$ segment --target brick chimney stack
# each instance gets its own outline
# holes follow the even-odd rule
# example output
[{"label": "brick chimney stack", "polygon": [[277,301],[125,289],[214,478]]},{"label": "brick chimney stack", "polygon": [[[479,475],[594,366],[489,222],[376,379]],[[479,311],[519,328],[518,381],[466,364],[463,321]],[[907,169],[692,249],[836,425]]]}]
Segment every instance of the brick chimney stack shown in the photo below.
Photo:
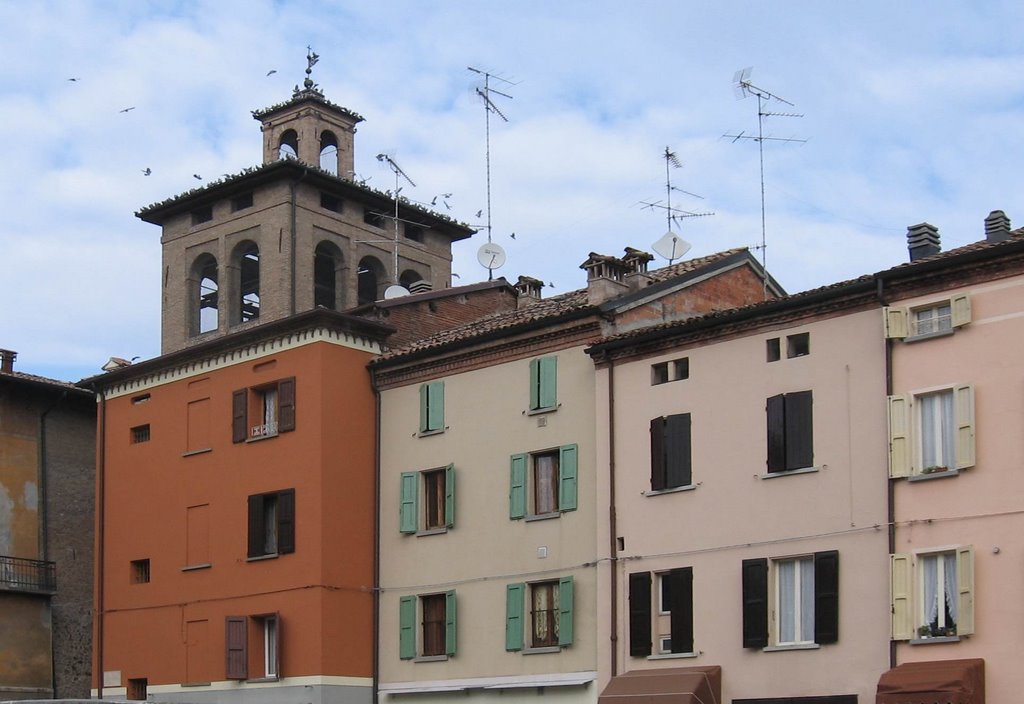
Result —
[{"label": "brick chimney stack", "polygon": [[0,372],[9,373],[13,373],[14,362],[17,356],[17,352],[10,350],[0,349]]},{"label": "brick chimney stack", "polygon": [[992,243],[1001,242],[1009,238],[1009,234],[1011,229],[1010,220],[1002,210],[993,210],[985,219],[985,240]]},{"label": "brick chimney stack", "polygon": [[907,238],[910,261],[913,262],[941,252],[939,233],[936,227],[928,223],[921,223],[907,228]]}]

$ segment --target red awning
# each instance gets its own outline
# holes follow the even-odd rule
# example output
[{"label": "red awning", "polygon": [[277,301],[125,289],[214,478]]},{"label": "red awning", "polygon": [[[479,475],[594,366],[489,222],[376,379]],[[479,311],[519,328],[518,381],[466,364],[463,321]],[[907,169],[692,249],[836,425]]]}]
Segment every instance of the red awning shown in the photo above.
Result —
[{"label": "red awning", "polygon": [[876,698],[876,704],[985,704],[984,659],[955,660],[906,663],[884,673],[878,682]]},{"label": "red awning", "polygon": [[632,671],[612,678],[600,696],[598,704],[719,704],[721,700],[721,666],[696,666],[694,667],[668,668]]}]

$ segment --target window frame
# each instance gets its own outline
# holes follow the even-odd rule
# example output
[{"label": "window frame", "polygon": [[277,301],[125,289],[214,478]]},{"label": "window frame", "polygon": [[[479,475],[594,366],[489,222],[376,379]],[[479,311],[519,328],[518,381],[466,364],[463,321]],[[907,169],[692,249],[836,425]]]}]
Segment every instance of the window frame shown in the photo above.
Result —
[{"label": "window frame", "polygon": [[[557,578],[510,584],[506,585],[506,651],[513,652],[536,653],[557,652],[572,645],[574,638],[574,579],[571,575]],[[533,615],[533,588],[545,588],[555,586],[557,591],[552,601],[555,605],[551,610],[555,617],[554,629],[558,638],[550,638],[557,643],[547,645],[535,645],[535,619]],[[529,617],[529,632],[525,629]],[[526,603],[527,593],[530,597],[530,603]],[[529,634],[529,646],[525,643]]]},{"label": "window frame", "polygon": [[659,385],[676,381],[685,380],[689,378],[689,357],[682,357],[676,359],[655,363],[651,365],[651,386]]},{"label": "window frame", "polygon": [[[526,453],[519,453],[511,456],[510,463],[509,515],[512,520],[524,519],[529,520],[558,517],[563,513],[576,510],[578,503],[578,446],[573,444]],[[536,488],[535,458],[548,457],[558,452],[557,479],[554,483],[557,509],[549,512],[537,513],[534,499]]]},{"label": "window frame", "polygon": [[[963,293],[944,298],[907,306],[887,306],[883,308],[883,334],[886,339],[902,340],[908,343],[932,338],[949,336],[972,321],[971,299],[969,294]],[[937,310],[948,305],[950,309],[950,327],[918,334],[915,326],[917,314],[924,311]]]},{"label": "window frame", "polygon": [[[631,573],[629,577],[629,656],[651,658],[694,655],[696,651],[694,645],[693,596],[693,568],[689,566],[659,571]],[[666,639],[663,624],[667,615],[669,624],[667,639],[671,644],[668,650],[662,647]],[[665,609],[666,594],[670,598],[669,609]]]},{"label": "window frame", "polygon": [[[890,478],[907,478],[911,480],[954,475],[962,470],[974,467],[976,463],[976,444],[975,389],[973,385],[961,383],[928,388],[889,396],[887,412],[889,439],[888,461]],[[943,393],[952,393],[952,408],[951,429],[952,435],[952,464],[924,466],[924,433],[922,427],[922,398]]]},{"label": "window frame", "polygon": [[[442,592],[402,596],[399,600],[399,658],[403,660],[425,661],[445,660],[457,654],[457,595],[455,589]],[[433,653],[426,653],[427,629],[425,599],[439,601],[444,600],[443,636],[441,643],[443,652]]]},{"label": "window frame", "polygon": [[[232,397],[232,443],[240,443],[276,437],[282,433],[294,431],[296,427],[296,377],[292,376],[234,391]],[[265,395],[270,390],[276,390],[276,427],[269,429],[265,410],[258,414],[263,422],[252,426],[251,419],[264,405],[257,402],[261,395]]]},{"label": "window frame", "polygon": [[419,388],[420,411],[419,416],[419,436],[438,434],[445,431],[445,384],[443,380],[437,380],[422,384]]},{"label": "window frame", "polygon": [[[248,512],[247,557],[249,561],[278,557],[278,556],[295,552],[295,534],[296,512],[294,487],[278,491],[251,495],[247,499]],[[268,512],[270,504],[268,500],[272,500],[273,510],[274,551],[267,550],[267,538],[270,528],[267,523]]]},{"label": "window frame", "polygon": [[[837,642],[839,638],[839,553],[835,549],[800,555],[746,559],[742,561],[742,599],[743,647],[754,649],[791,649],[812,648]],[[779,627],[777,589],[772,586],[777,582],[777,565],[783,561],[808,557],[813,558],[814,589],[814,638],[812,643],[779,643]]]},{"label": "window frame", "polygon": [[[406,534],[427,535],[445,532],[455,526],[456,516],[456,473],[453,463],[446,466],[417,471],[403,472],[400,476],[399,501],[399,532]],[[428,501],[430,497],[427,490],[427,475],[440,474],[443,478],[443,493],[435,492],[433,498],[438,504],[433,508],[443,520],[443,524],[435,526],[428,525]]]},{"label": "window frame", "polygon": [[[893,640],[921,642],[940,637],[957,638],[975,633],[975,558],[973,545],[963,544],[918,550],[911,553],[895,553],[890,555],[891,636]],[[937,555],[955,556],[956,564],[957,613],[955,627],[955,634],[935,635],[924,621],[924,598],[923,559]],[[930,629],[927,635],[921,631],[926,627]],[[937,589],[936,600],[940,593]]]},{"label": "window frame", "polygon": [[532,414],[549,412],[557,410],[558,406],[557,395],[557,354],[531,359],[529,365],[530,380],[528,413]]},{"label": "window frame", "polygon": [[[283,677],[281,667],[282,633],[280,612],[263,613],[225,617],[225,679],[244,681],[278,681]],[[250,666],[254,664],[250,659],[255,658],[257,651],[260,655],[259,663],[262,673],[258,677],[250,678]]]},{"label": "window frame", "polygon": [[650,487],[652,493],[693,487],[692,466],[692,417],[690,412],[658,417],[651,419],[649,428],[650,448]]},{"label": "window frame", "polygon": [[766,404],[767,432],[767,474],[771,476],[814,468],[813,439],[813,390],[805,390],[774,395],[768,398]]}]

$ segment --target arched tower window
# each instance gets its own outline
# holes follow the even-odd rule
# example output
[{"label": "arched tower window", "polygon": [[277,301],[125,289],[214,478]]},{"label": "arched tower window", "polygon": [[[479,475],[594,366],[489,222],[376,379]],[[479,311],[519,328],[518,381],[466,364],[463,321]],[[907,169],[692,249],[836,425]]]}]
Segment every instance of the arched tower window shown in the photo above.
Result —
[{"label": "arched tower window", "polygon": [[278,150],[278,159],[298,159],[298,138],[297,133],[293,130],[289,129],[281,134]]},{"label": "arched tower window", "polygon": [[321,133],[320,143],[319,164],[321,169],[335,175],[338,175],[338,142],[336,137],[333,132],[325,131]]},{"label": "arched tower window", "polygon": [[258,318],[260,310],[260,255],[258,246],[250,240],[240,244],[235,250],[234,262],[239,273],[237,296],[238,321],[244,323]]},{"label": "arched tower window", "polygon": [[371,303],[381,298],[380,286],[386,277],[384,268],[380,261],[370,255],[360,259],[357,275],[358,305]]},{"label": "arched tower window", "polygon": [[219,290],[217,261],[212,255],[203,254],[193,264],[192,278],[193,283],[192,304],[191,334],[195,335],[217,330],[219,322]]},{"label": "arched tower window", "polygon": [[332,243],[324,241],[318,244],[314,253],[314,306],[336,310],[340,308],[338,299],[339,283],[342,261],[342,255],[340,249]]}]

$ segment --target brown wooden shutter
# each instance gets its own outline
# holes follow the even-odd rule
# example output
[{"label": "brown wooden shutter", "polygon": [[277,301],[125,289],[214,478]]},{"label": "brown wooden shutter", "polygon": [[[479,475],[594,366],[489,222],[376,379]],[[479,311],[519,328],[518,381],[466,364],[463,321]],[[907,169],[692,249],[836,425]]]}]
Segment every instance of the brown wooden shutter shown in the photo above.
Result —
[{"label": "brown wooden shutter", "polygon": [[665,458],[665,417],[658,417],[650,421],[651,470],[651,489],[655,491],[666,489]]},{"label": "brown wooden shutter", "polygon": [[278,523],[278,554],[293,553],[295,549],[295,489],[282,490],[278,495],[278,505],[277,509]]},{"label": "brown wooden shutter", "polygon": [[815,616],[815,643],[822,644],[828,644],[838,642],[838,593],[839,589],[838,562],[838,551],[815,552],[814,559]]},{"label": "brown wooden shutter", "polygon": [[278,391],[279,412],[278,423],[278,432],[285,432],[295,430],[296,422],[296,411],[295,406],[296,400],[295,377],[290,377],[279,382]]},{"label": "brown wooden shutter", "polygon": [[629,638],[630,656],[641,657],[652,655],[652,626],[651,599],[652,577],[650,572],[629,574]]},{"label": "brown wooden shutter", "polygon": [[264,547],[264,537],[265,533],[264,520],[264,499],[263,495],[253,495],[248,497],[248,557],[257,557],[265,554]]},{"label": "brown wooden shutter", "polygon": [[244,442],[247,438],[247,389],[242,389],[233,392],[232,405],[232,441],[235,443]]},{"label": "brown wooden shutter", "polygon": [[763,648],[768,646],[768,565],[766,557],[757,559],[743,560],[742,565],[743,648]]},{"label": "brown wooden shutter", "polygon": [[780,394],[767,399],[767,472],[777,472],[786,470],[784,396]]},{"label": "brown wooden shutter", "polygon": [[666,451],[665,482],[667,488],[686,486],[691,484],[692,475],[691,468],[691,417],[688,413],[668,416],[665,420],[665,447]]},{"label": "brown wooden shutter", "polygon": [[662,577],[663,581],[663,587],[668,589],[669,601],[671,637],[671,653],[689,653],[693,651],[693,580],[692,568],[687,567],[672,570]]},{"label": "brown wooden shutter", "polygon": [[785,394],[785,439],[786,469],[799,469],[813,466],[812,391],[807,391]]},{"label": "brown wooden shutter", "polygon": [[226,679],[244,679],[248,678],[247,629],[247,619],[243,616],[227,616],[226,623],[225,643],[226,647]]}]

